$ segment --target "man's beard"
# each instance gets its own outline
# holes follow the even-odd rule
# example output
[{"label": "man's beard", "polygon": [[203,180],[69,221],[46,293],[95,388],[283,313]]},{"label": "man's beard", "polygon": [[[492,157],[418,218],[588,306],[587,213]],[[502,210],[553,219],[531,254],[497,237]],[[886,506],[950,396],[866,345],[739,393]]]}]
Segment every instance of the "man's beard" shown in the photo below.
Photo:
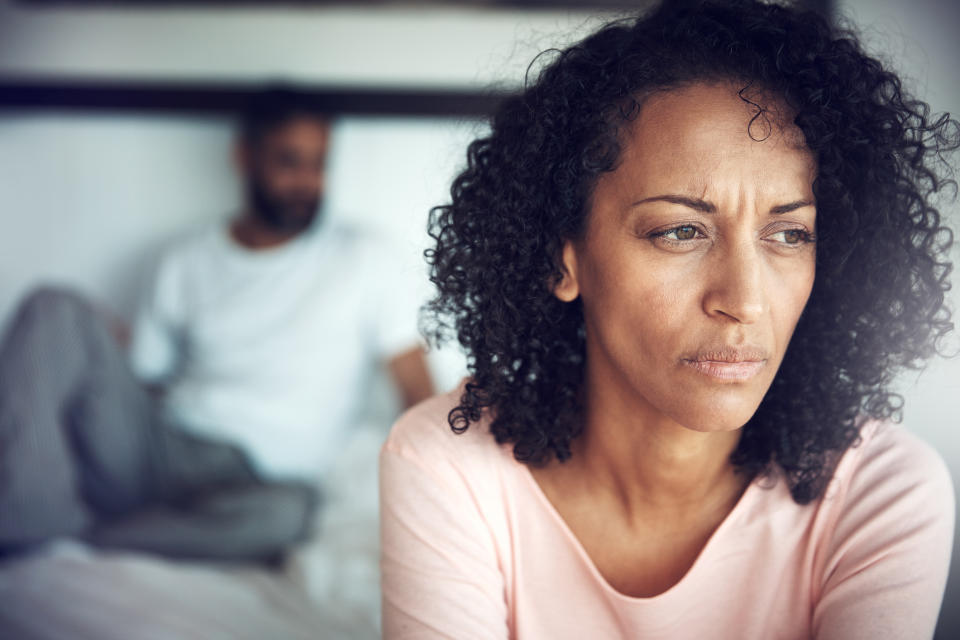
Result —
[{"label": "man's beard", "polygon": [[319,195],[309,198],[287,198],[279,197],[267,191],[255,177],[248,182],[248,196],[254,217],[261,223],[270,229],[278,233],[291,234],[301,232],[310,226],[317,216],[321,200]]}]

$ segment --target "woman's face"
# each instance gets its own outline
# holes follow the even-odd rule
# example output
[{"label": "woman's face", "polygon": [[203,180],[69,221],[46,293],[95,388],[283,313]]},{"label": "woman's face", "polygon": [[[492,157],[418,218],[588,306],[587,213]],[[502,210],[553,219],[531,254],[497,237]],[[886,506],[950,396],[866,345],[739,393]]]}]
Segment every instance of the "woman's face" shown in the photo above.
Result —
[{"label": "woman's face", "polygon": [[595,186],[584,238],[567,243],[562,256],[567,273],[554,290],[563,301],[582,297],[586,328],[588,389],[603,385],[642,411],[701,432],[740,428],[752,416],[772,382],[812,288],[815,269],[815,207],[812,186],[816,165],[798,129],[787,120],[780,122],[775,99],[753,99],[771,109],[768,120],[758,118],[747,133],[757,109],[740,98],[733,84],[699,84],[651,95],[625,135],[622,156],[616,170],[602,175]]}]

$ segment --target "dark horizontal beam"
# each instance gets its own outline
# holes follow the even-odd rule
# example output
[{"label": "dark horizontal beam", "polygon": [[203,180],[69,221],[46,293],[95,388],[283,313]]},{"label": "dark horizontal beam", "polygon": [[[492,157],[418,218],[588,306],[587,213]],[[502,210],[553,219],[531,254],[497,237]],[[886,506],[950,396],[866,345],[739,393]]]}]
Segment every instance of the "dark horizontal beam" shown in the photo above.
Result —
[{"label": "dark horizontal beam", "polygon": [[[261,86],[242,84],[209,84],[63,80],[25,81],[0,78],[0,110],[23,109],[52,109],[230,114],[237,112],[251,94],[261,90]],[[316,99],[321,108],[332,114],[408,116],[485,116],[491,114],[508,93],[504,91],[420,89],[301,87]]]},{"label": "dark horizontal beam", "polygon": [[[418,6],[445,7],[473,7],[499,9],[564,9],[583,10],[636,9],[651,5],[655,0],[350,0],[352,5],[370,9]],[[81,7],[98,6],[116,7],[189,8],[200,6],[207,7],[249,7],[266,6],[272,8],[278,6],[315,7],[344,6],[343,0],[14,0],[14,2],[28,7],[45,6]]]},{"label": "dark horizontal beam", "polygon": [[[368,9],[403,6],[466,7],[514,10],[561,9],[582,11],[597,10],[644,10],[655,4],[657,0],[404,0],[352,0],[351,4]],[[30,7],[58,6],[67,7],[80,7],[101,6],[123,8],[194,8],[198,6],[228,8],[265,6],[273,8],[279,6],[309,7],[342,6],[344,0],[14,0],[15,3]],[[831,12],[834,0],[793,0],[800,6],[817,10],[828,16]]]}]

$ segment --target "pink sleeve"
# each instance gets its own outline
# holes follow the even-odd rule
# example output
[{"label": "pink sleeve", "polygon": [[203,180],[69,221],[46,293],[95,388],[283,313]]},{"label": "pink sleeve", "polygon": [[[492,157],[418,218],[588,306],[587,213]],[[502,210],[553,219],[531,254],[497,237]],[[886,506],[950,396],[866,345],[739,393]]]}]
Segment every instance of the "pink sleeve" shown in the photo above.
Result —
[{"label": "pink sleeve", "polygon": [[870,441],[864,442],[858,467],[846,487],[839,486],[837,520],[826,552],[821,593],[813,611],[813,628],[815,640],[929,640],[933,635],[949,569],[954,527],[954,489],[949,472],[942,458],[931,447],[897,426],[888,424]]},{"label": "pink sleeve", "polygon": [[380,452],[381,553],[383,637],[388,640],[445,638],[461,640],[505,640],[508,636],[504,585],[490,529],[478,508],[476,500],[459,471],[441,459],[427,461],[392,447],[389,442]]}]

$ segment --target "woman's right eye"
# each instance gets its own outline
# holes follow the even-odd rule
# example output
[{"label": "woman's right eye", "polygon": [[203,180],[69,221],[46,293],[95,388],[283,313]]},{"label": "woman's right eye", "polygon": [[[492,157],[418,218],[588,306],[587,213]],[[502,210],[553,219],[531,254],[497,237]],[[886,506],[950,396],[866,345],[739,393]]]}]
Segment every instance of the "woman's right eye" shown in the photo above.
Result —
[{"label": "woman's right eye", "polygon": [[692,225],[679,225],[679,226],[660,231],[655,232],[650,236],[662,238],[671,241],[676,242],[694,240],[698,235],[698,229]]}]

